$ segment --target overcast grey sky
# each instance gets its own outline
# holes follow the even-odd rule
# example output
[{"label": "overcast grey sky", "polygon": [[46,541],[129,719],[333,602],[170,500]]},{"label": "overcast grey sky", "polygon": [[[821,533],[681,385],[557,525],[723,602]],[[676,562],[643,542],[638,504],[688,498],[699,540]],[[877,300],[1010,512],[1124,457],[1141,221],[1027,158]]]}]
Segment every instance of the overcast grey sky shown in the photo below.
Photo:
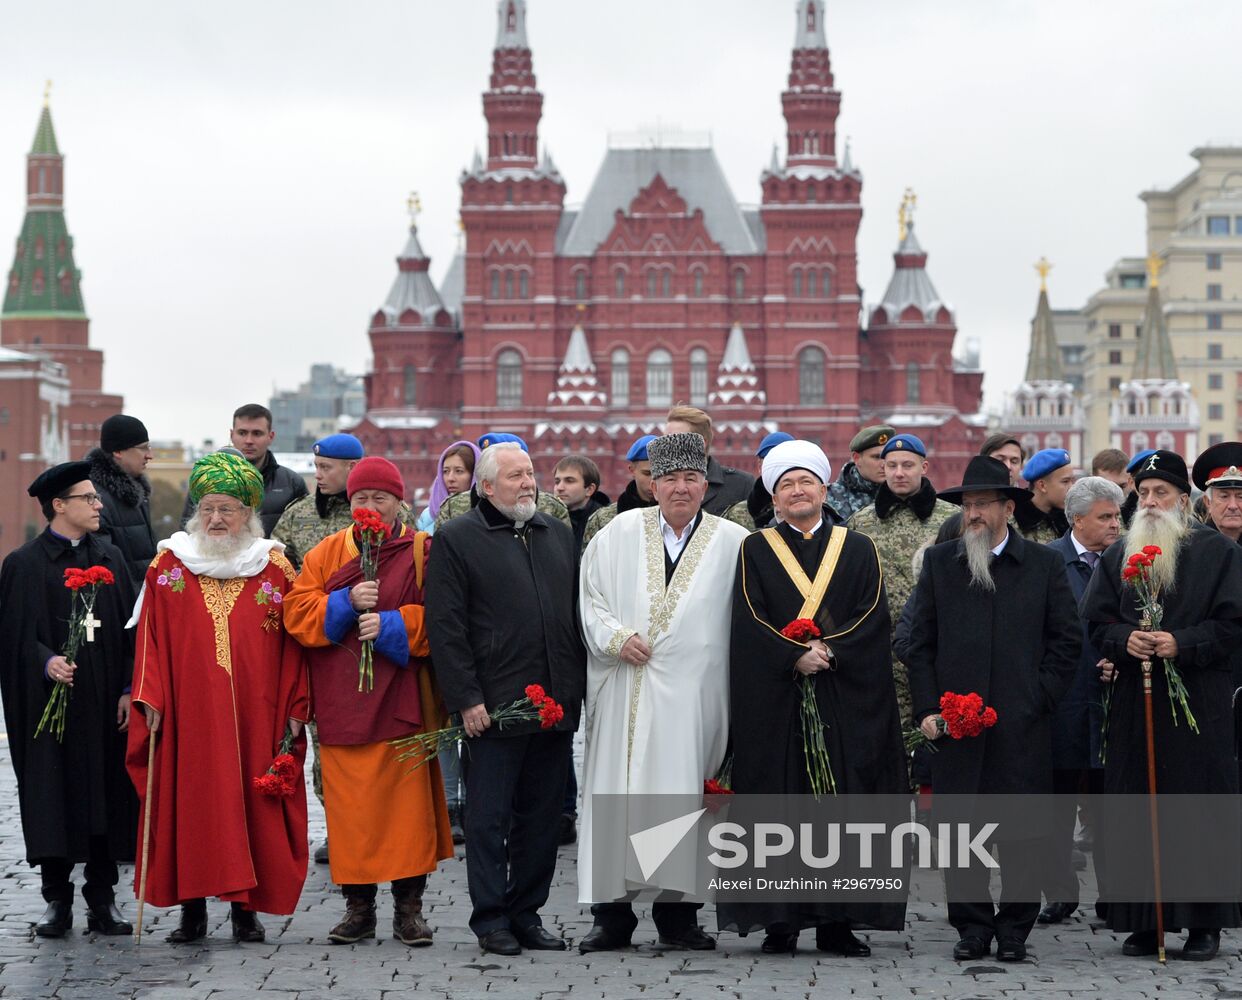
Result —
[{"label": "overcast grey sky", "polygon": [[[406,231],[405,198],[412,188],[422,195],[420,234],[438,280],[454,248],[459,174],[485,136],[480,99],[489,73],[496,14],[493,0],[181,3],[71,0],[58,6],[9,4],[0,41],[0,230],[6,271],[24,208],[24,158],[34,134],[45,77],[54,79],[52,112],[66,162],[67,208],[95,344],[107,351],[106,388],[120,392],[156,438],[221,438],[235,405],[299,383],[318,360],[361,372],[369,362],[367,320],[385,296]],[[1080,306],[1118,256],[1145,253],[1142,189],[1173,184],[1192,169],[1191,148],[1242,134],[1237,103],[1242,4],[1232,0],[828,0],[827,33],[843,108],[837,134],[849,137],[864,179],[859,271],[868,303],[878,300],[891,274],[897,207],[907,184],[918,192],[917,228],[936,288],[956,308],[960,338],[980,338],[991,406],[1020,378],[1038,283],[1031,264],[1043,254],[1055,263],[1049,287],[1054,308]],[[529,0],[528,30],[545,105],[541,133],[568,184],[568,203],[582,201],[604,153],[608,134],[656,123],[708,131],[738,200],[759,201],[758,177],[784,127],[779,108],[794,34],[794,0],[628,0],[624,3]]]}]

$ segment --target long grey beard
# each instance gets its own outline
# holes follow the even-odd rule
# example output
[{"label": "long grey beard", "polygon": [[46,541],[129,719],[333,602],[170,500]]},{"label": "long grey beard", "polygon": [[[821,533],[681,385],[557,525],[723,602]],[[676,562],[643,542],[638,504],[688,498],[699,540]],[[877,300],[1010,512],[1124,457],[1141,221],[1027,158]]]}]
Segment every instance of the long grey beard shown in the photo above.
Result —
[{"label": "long grey beard", "polygon": [[977,529],[967,528],[962,537],[971,577],[971,585],[993,593],[996,588],[991,568],[992,546],[990,533],[985,529]]},{"label": "long grey beard", "polygon": [[1148,545],[1158,546],[1163,552],[1156,558],[1150,570],[1153,585],[1159,593],[1166,594],[1174,590],[1181,547],[1189,528],[1186,514],[1180,510],[1168,511],[1141,509],[1136,512],[1124,542],[1124,549],[1127,559]]},{"label": "long grey beard", "polygon": [[224,536],[212,536],[207,533],[201,518],[197,513],[187,522],[186,530],[194,542],[199,553],[206,558],[222,560],[227,560],[241,553],[256,539],[263,537],[262,522],[253,510],[246,522],[237,533]]},{"label": "long grey beard", "polygon": [[505,516],[514,521],[515,525],[519,528],[532,519],[537,511],[536,501],[532,499],[523,499],[512,505],[502,504],[493,499],[492,504]]}]

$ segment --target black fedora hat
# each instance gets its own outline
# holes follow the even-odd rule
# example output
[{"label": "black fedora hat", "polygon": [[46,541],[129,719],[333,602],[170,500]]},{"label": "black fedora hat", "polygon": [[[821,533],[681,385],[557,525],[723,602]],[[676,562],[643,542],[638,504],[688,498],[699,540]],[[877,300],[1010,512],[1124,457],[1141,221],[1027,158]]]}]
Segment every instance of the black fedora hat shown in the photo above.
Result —
[{"label": "black fedora hat", "polygon": [[971,492],[996,491],[1013,500],[1018,501],[1031,498],[1032,494],[1029,490],[1011,485],[1008,469],[1004,463],[989,456],[973,456],[969,461],[964,474],[962,484],[939,492],[938,496],[946,501],[960,505],[964,494]]}]

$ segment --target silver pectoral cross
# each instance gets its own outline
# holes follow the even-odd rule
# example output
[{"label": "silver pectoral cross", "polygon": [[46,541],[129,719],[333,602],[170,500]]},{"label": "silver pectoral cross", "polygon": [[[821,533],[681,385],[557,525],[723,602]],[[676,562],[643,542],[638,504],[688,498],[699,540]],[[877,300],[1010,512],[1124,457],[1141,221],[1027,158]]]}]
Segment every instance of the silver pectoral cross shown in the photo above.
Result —
[{"label": "silver pectoral cross", "polygon": [[102,622],[94,617],[91,611],[83,622],[86,632],[86,641],[93,644],[95,637],[95,630],[102,627]]}]

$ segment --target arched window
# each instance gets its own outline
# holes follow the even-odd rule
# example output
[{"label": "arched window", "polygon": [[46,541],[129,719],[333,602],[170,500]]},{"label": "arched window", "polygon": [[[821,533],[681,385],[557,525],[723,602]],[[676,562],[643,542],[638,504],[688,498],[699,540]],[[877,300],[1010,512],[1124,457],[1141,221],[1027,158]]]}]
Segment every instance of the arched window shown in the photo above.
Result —
[{"label": "arched window", "polygon": [[815,183],[812,180],[807,186],[805,198],[806,202],[811,203],[817,201],[817,188]]},{"label": "arched window", "polygon": [[802,295],[803,281],[802,271],[798,269],[793,270],[792,285],[792,293],[793,297],[799,297]]},{"label": "arched window", "polygon": [[816,30],[816,7],[814,3],[809,3],[807,9],[807,32],[813,32]]},{"label": "arched window", "polygon": [[523,372],[521,355],[515,349],[505,349],[497,358],[496,380],[497,392],[497,406],[503,409],[518,409],[522,406],[523,386]]},{"label": "arched window", "polygon": [[662,296],[666,298],[671,297],[672,292],[671,289],[672,274],[671,269],[663,269],[661,277],[661,290]]},{"label": "arched window", "polygon": [[514,189],[512,184],[506,185],[506,203],[512,204],[514,200]]},{"label": "arched window", "polygon": [[1146,432],[1141,431],[1134,432],[1131,436],[1130,450],[1131,454],[1147,449],[1149,446],[1149,437]]},{"label": "arched window", "polygon": [[630,389],[630,358],[629,353],[625,348],[617,347],[611,353],[611,400],[614,407],[625,407],[629,405]]},{"label": "arched window", "polygon": [[519,274],[519,292],[518,297],[521,299],[527,299],[529,296],[529,277],[527,272],[523,270]]},{"label": "arched window", "polygon": [[499,270],[493,269],[490,275],[490,297],[496,299],[500,297],[500,274]]},{"label": "arched window", "polygon": [[647,406],[651,408],[665,408],[672,405],[673,374],[671,353],[663,348],[657,348],[648,354],[646,376]]},{"label": "arched window", "polygon": [[920,402],[920,370],[917,362],[911,361],[906,365],[906,401],[909,403],[916,403]]},{"label": "arched window", "polygon": [[702,297],[704,292],[704,277],[702,269],[696,269],[693,273],[693,295],[697,298]]},{"label": "arched window", "polygon": [[575,298],[579,300],[583,300],[587,298],[586,285],[586,272],[580,271],[575,273]]},{"label": "arched window", "polygon": [[703,347],[691,349],[690,356],[690,403],[695,406],[706,406],[708,393],[708,353]]},{"label": "arched window", "polygon": [[1168,431],[1159,431],[1156,437],[1156,448],[1164,450],[1175,450],[1175,439],[1172,433]]},{"label": "arched window", "polygon": [[830,271],[826,267],[821,274],[821,295],[825,298],[831,297],[832,293],[832,280]]},{"label": "arched window", "polygon": [[621,269],[617,269],[615,273],[615,295],[618,299],[625,296],[625,272]]},{"label": "arched window", "polygon": [[504,277],[504,298],[509,299],[513,299],[514,289],[513,272],[506,269]]},{"label": "arched window", "polygon": [[647,298],[655,298],[657,295],[657,288],[658,276],[655,270],[652,269],[647,271]]},{"label": "arched window", "polygon": [[823,405],[825,398],[825,389],[824,384],[825,368],[824,355],[821,349],[812,346],[802,348],[798,355],[799,400],[801,405]]},{"label": "arched window", "polygon": [[415,364],[405,364],[403,371],[403,403],[407,406],[415,406],[417,401],[416,388],[416,380],[417,372]]},{"label": "arched window", "polygon": [[740,268],[734,271],[734,296],[739,298],[745,296],[745,272]]}]

